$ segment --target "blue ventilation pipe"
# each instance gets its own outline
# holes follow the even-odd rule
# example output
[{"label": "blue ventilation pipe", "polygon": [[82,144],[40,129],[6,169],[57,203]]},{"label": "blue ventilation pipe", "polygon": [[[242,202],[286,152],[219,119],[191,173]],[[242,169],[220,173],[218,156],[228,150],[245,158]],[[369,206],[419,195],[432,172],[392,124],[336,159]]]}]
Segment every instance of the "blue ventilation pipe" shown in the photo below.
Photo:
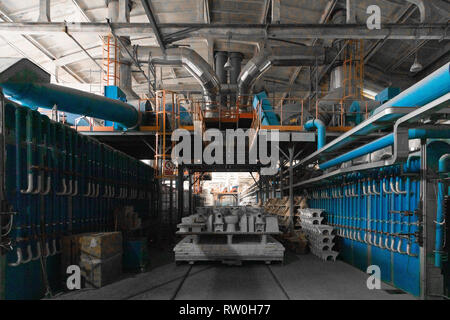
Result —
[{"label": "blue ventilation pipe", "polygon": [[98,95],[71,88],[45,83],[29,83],[8,82],[0,84],[3,89],[3,92],[14,100],[25,106],[32,108],[40,107],[41,108],[51,109],[56,105],[59,111],[63,111],[71,113],[83,115],[111,121],[119,123],[128,128],[134,128],[139,124],[140,116],[138,110],[131,105],[121,101],[111,99]]},{"label": "blue ventilation pipe", "polygon": [[[384,148],[394,144],[394,135],[395,134],[391,133],[370,143],[346,153],[340,156],[323,163],[319,167],[322,171],[329,168],[343,163]],[[414,129],[409,129],[408,133],[409,139],[432,138],[450,138],[450,130],[436,130]]]},{"label": "blue ventilation pipe", "polygon": [[[442,257],[441,253],[442,249],[443,239],[444,210],[444,198],[448,193],[448,188],[444,182],[440,181],[438,184],[438,193],[437,208],[436,223],[435,246],[435,266],[439,268],[441,267]],[[445,154],[439,158],[439,173],[444,174],[449,172],[450,154]]]},{"label": "blue ventilation pipe", "polygon": [[425,78],[385,103],[374,111],[373,114],[376,114],[382,110],[389,107],[417,107],[422,106],[450,92],[450,63],[448,63]]},{"label": "blue ventilation pipe", "polygon": [[325,145],[326,141],[326,129],[325,125],[321,120],[317,119],[313,119],[308,121],[304,124],[304,129],[307,131],[311,131],[315,129],[316,127],[318,135],[317,146],[317,150],[319,150]]}]

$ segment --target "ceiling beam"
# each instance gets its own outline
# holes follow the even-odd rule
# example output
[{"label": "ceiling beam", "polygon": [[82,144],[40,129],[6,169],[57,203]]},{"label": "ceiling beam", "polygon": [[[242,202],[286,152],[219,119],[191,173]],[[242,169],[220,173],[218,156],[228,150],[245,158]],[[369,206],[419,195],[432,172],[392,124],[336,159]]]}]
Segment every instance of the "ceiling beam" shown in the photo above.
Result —
[{"label": "ceiling beam", "polygon": [[385,70],[385,72],[390,72],[394,71],[404,63],[408,58],[417,53],[420,49],[421,48],[427,44],[428,42],[427,40],[423,40],[412,48],[411,50],[406,51],[406,54],[405,54],[398,59],[394,60]]},{"label": "ceiling beam", "polygon": [[50,14],[50,0],[40,0],[39,3],[39,14],[38,21],[41,22],[49,22],[51,21]]},{"label": "ceiling beam", "polygon": [[268,16],[269,8],[270,8],[271,0],[264,0],[264,2],[262,14],[260,23],[262,24],[266,24]]},{"label": "ceiling beam", "polygon": [[[57,65],[65,65],[79,61],[84,60],[80,55],[85,55],[95,63],[100,68],[101,72],[105,72],[101,66],[97,62],[98,59],[95,57],[95,53],[101,52],[104,42],[103,37],[100,35],[98,36],[101,44],[98,46],[90,46],[89,48],[85,48],[69,33],[67,33],[72,39],[82,50],[82,51],[59,58],[55,61]],[[83,8],[79,5],[78,0],[72,0],[72,3],[79,12],[87,22],[92,22],[91,18],[87,14]],[[119,19],[125,19],[127,14],[125,8],[122,7],[129,4],[127,1],[121,1],[119,4]],[[135,81],[136,79],[135,74],[131,74]]]},{"label": "ceiling beam", "polygon": [[424,64],[423,70],[413,76],[414,78],[421,79],[427,76],[432,72],[439,68],[443,65],[450,60],[450,43],[446,43],[443,47],[436,51],[435,53],[428,57],[427,61],[429,61],[425,66]]},{"label": "ceiling beam", "polygon": [[[369,30],[365,24],[348,25],[320,24],[273,24],[269,25],[253,24],[185,24],[159,24],[159,30],[171,33],[186,29],[190,29],[184,34],[184,38],[198,37],[203,38],[207,36],[223,39],[228,39],[230,31],[234,40],[247,40],[260,41],[269,37],[285,39],[382,39],[387,38],[393,40],[450,40],[450,33],[446,31],[447,23],[423,24],[384,24],[380,30]],[[5,34],[48,35],[54,33],[63,33],[67,29],[71,34],[78,33],[93,33],[107,35],[111,33],[111,27],[117,36],[142,36],[142,34],[154,34],[152,27],[149,23],[113,23],[109,24],[100,22],[82,23],[55,22],[49,23],[24,22],[2,22],[0,26],[0,33]]]},{"label": "ceiling beam", "polygon": [[[163,54],[165,54],[166,50],[166,45],[164,41],[156,19],[153,12],[151,2],[151,0],[141,0],[143,6],[150,24],[151,24],[152,30],[155,36],[159,46]],[[175,69],[172,67],[170,67],[170,71],[173,79],[176,80],[177,76]],[[162,78],[161,81],[162,83]]]},{"label": "ceiling beam", "polygon": [[[171,83],[167,83],[164,85],[164,89],[177,92],[180,91],[196,93],[201,94],[202,90],[201,86],[197,83],[175,83],[174,84],[172,80]],[[273,93],[280,92],[291,89],[296,92],[305,92],[306,87],[302,87],[296,86],[294,87],[287,85],[279,83],[275,83],[265,82],[264,85],[265,89],[266,89]],[[235,92],[237,91],[237,85],[222,85],[222,92],[226,93]],[[140,84],[133,87],[137,91],[149,89],[147,84]]]},{"label": "ceiling beam", "polygon": [[[443,16],[441,13],[444,12],[449,12],[450,8],[450,3],[438,0],[431,1],[417,0],[406,0],[418,8],[420,13],[420,23],[435,22],[448,22],[448,15]],[[385,71],[394,71],[406,60],[410,57],[418,52],[422,47],[426,45],[429,40],[424,40],[420,41],[417,39],[411,49],[403,56],[397,61],[392,63]]]},{"label": "ceiling beam", "polygon": [[91,20],[87,15],[83,8],[81,8],[78,2],[78,0],[72,0],[72,3],[83,17],[87,22],[91,22]]},{"label": "ceiling beam", "polygon": [[[56,57],[48,50],[35,39],[30,35],[21,35],[25,40],[31,44],[43,54],[52,62],[56,69],[57,67],[55,63]],[[69,68],[63,65],[62,69],[69,75],[78,82],[83,83],[87,82],[75,72]],[[11,23],[13,24],[18,23],[13,20],[5,11],[0,8],[0,21],[7,21],[5,22],[0,22],[0,24],[7,23]],[[6,41],[13,49],[17,50],[15,46],[11,46],[11,41]],[[37,65],[46,70],[41,64],[35,62]],[[29,60],[34,60],[33,58]],[[55,74],[52,71],[51,73]]]},{"label": "ceiling beam", "polygon": [[[328,20],[335,7],[336,6],[338,1],[336,0],[329,0],[327,4],[321,17],[319,21],[319,24],[325,24]],[[294,71],[290,77],[289,82],[290,85],[293,85],[300,74],[303,68],[302,66],[298,66]],[[283,102],[283,101],[287,96],[289,92],[287,91],[282,94],[282,98],[280,102],[280,107]],[[317,41],[319,39],[315,38],[311,43],[311,45],[314,45]]]},{"label": "ceiling beam", "polygon": [[[163,52],[164,54],[166,49],[166,48],[162,35],[158,26],[154,15],[151,6],[151,0],[141,0],[141,2],[151,26],[153,32],[160,47]],[[117,35],[117,31],[116,29],[116,33]]]},{"label": "ceiling beam", "polygon": [[281,0],[271,0],[272,7],[271,8],[272,12],[271,21],[273,23],[280,24],[281,22]]},{"label": "ceiling beam", "polygon": [[101,72],[105,72],[103,69],[103,68],[96,60],[82,45],[78,40],[69,33],[67,33],[68,37],[78,46],[93,63],[97,65],[97,66]]},{"label": "ceiling beam", "polygon": [[355,24],[356,22],[356,0],[346,0],[346,22],[349,24]]},{"label": "ceiling beam", "polygon": [[201,7],[201,14],[203,15],[203,19],[206,24],[210,24],[211,22],[210,5],[209,0],[201,0],[203,5]]},{"label": "ceiling beam", "polygon": [[[379,40],[374,43],[367,52],[364,58],[364,62],[367,63],[384,44],[386,43],[387,39],[382,39],[384,40]],[[409,17],[413,14],[417,7],[411,4],[400,14],[400,15],[398,19],[397,18],[396,23],[402,23],[406,22]]]}]

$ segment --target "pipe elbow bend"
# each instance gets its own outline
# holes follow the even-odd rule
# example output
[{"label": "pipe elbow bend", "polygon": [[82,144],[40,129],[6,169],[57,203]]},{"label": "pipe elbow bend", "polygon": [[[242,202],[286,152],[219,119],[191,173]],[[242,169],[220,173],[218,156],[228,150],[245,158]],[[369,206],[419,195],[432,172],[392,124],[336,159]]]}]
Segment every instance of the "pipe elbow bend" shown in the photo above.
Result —
[{"label": "pipe elbow bend", "polygon": [[16,252],[17,256],[17,258],[16,262],[9,263],[8,265],[12,267],[14,267],[18,266],[24,262],[21,261],[23,261],[21,248],[17,248]]},{"label": "pipe elbow bend", "polygon": [[305,131],[311,131],[315,129],[313,128],[317,129],[318,137],[317,148],[318,150],[322,148],[325,144],[326,140],[326,127],[324,123],[319,119],[314,119],[307,121],[304,126]]},{"label": "pipe elbow bend", "polygon": [[439,159],[439,173],[444,173],[450,171],[449,168],[450,158],[450,154],[449,153],[442,155]]}]

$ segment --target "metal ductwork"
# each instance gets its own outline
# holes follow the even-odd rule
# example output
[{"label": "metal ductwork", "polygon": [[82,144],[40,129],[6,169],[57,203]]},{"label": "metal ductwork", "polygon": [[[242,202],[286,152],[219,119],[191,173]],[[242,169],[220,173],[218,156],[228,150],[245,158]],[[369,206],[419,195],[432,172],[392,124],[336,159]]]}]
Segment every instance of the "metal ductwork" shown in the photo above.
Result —
[{"label": "metal ductwork", "polygon": [[[215,67],[216,73],[221,84],[222,85],[227,84],[227,72],[224,67],[225,64],[227,60],[228,56],[227,52],[221,51],[220,51],[216,53],[215,58]],[[224,106],[227,104],[227,95],[221,94],[220,101],[221,105]]]},{"label": "metal ductwork", "polygon": [[217,95],[220,93],[220,81],[213,69],[198,53],[191,49],[179,47],[181,48],[172,48],[165,50],[165,53],[151,55],[150,62],[155,65],[170,66],[184,66],[190,74],[199,81],[201,85],[205,102],[206,109],[210,110],[215,108],[215,103]]},{"label": "metal ductwork", "polygon": [[448,19],[448,17],[442,14],[450,11],[450,3],[440,0],[428,1],[430,0],[404,0],[415,5],[416,5],[419,10],[420,14],[420,23],[429,23],[446,22]]},{"label": "metal ductwork", "polygon": [[11,82],[5,82],[0,85],[6,95],[10,96],[12,100],[17,101],[22,105],[32,108],[35,107],[51,109],[56,105],[58,110],[76,114],[98,118],[119,123],[128,128],[134,128],[139,125],[140,119],[140,114],[136,108],[131,105],[118,100],[108,98],[98,95],[70,88],[47,83],[33,83]]},{"label": "metal ductwork", "polygon": [[[141,97],[133,90],[132,85],[132,62],[130,58],[124,52],[125,48],[122,48],[118,58],[120,61],[118,73],[119,73],[119,83],[115,84],[126,94],[128,101],[137,100]],[[130,13],[131,7],[127,0],[108,0],[107,2],[108,12],[107,17],[111,23],[119,23],[117,22],[130,23]],[[130,37],[121,36],[119,42],[127,47],[129,51],[132,51],[131,46],[131,42]]]},{"label": "metal ductwork", "polygon": [[58,110],[80,115],[98,118],[119,123],[128,128],[133,128],[139,125],[141,118],[140,114],[136,108],[129,104],[116,100],[68,87],[50,84],[50,75],[42,69],[27,59],[16,59],[2,58],[0,61],[0,87],[5,95],[9,96],[13,100],[18,102],[22,105],[31,108],[41,108],[52,109],[55,105]]},{"label": "metal ductwork", "polygon": [[[229,84],[231,85],[235,85],[238,83],[238,79],[241,72],[241,68],[242,64],[243,56],[241,53],[237,52],[234,52],[230,53],[230,58],[232,66],[232,68],[230,71],[230,80]],[[230,94],[230,100],[233,104],[236,100],[236,94],[232,94],[231,96]]]},{"label": "metal ductwork", "polygon": [[271,66],[312,66],[316,64],[321,65],[325,64],[331,58],[325,48],[316,46],[306,46],[304,47],[277,47],[269,49],[263,49],[245,65],[240,74],[238,80],[239,105],[245,108],[248,102],[248,98],[251,93],[252,88],[258,78],[262,76]]}]

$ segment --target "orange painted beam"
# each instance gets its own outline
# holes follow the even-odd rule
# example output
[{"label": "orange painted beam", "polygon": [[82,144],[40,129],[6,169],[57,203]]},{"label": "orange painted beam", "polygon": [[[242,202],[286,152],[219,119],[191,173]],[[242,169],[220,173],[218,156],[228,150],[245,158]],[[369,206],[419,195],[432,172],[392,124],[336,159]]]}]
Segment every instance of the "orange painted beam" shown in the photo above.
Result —
[{"label": "orange painted beam", "polygon": [[100,132],[110,132],[114,131],[114,127],[110,127],[98,126],[94,126],[93,129],[93,131]]},{"label": "orange painted beam", "polygon": [[327,126],[326,131],[331,132],[346,132],[352,129],[353,129],[353,127],[347,126],[341,127],[343,126],[338,126],[340,127],[328,127]]},{"label": "orange painted beam", "polygon": [[157,126],[140,126],[140,131],[159,131],[159,127]]},{"label": "orange painted beam", "polygon": [[91,131],[91,127],[89,126],[79,126],[77,127],[73,126],[70,128],[76,129],[78,131],[82,132],[86,132]]},{"label": "orange painted beam", "polygon": [[260,129],[270,130],[289,131],[303,131],[303,127],[301,126],[295,126],[271,125],[262,125],[261,124]]}]

